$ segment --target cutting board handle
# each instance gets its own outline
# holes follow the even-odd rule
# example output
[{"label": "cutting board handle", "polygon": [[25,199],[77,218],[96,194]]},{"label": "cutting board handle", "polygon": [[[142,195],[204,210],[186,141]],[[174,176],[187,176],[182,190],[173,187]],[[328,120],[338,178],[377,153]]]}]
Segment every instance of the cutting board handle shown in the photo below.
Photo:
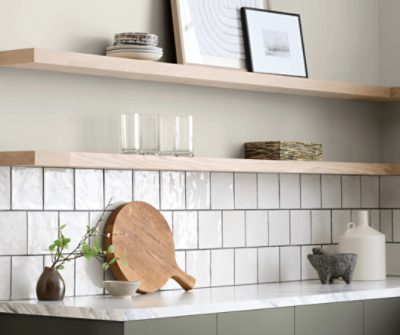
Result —
[{"label": "cutting board handle", "polygon": [[177,268],[177,273],[171,277],[183,288],[183,289],[187,291],[193,289],[195,285],[196,281],[196,279],[188,274]]}]

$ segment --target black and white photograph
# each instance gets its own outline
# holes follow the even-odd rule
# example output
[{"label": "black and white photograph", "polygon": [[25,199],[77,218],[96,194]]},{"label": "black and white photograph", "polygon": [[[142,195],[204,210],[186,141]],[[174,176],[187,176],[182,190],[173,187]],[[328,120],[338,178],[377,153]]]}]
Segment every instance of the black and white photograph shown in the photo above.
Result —
[{"label": "black and white photograph", "polygon": [[300,16],[296,14],[285,13],[249,8],[242,8],[241,11],[243,23],[245,44],[247,55],[247,66],[250,71],[264,73],[303,77],[308,77],[305,55],[303,39],[301,27]]},{"label": "black and white photograph", "polygon": [[263,32],[264,43],[265,53],[267,56],[282,57],[290,57],[290,49],[289,40],[287,32],[283,31],[276,31],[265,29]]}]

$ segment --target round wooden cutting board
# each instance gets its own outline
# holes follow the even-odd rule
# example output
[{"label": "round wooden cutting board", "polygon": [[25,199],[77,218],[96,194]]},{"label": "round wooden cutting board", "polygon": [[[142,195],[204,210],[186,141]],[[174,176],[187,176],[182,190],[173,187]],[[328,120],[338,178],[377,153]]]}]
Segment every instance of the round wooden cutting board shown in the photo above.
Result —
[{"label": "round wooden cutting board", "polygon": [[[111,243],[114,247],[114,256],[121,259],[110,266],[111,270],[117,280],[130,281],[139,281],[142,282],[137,292],[144,293],[150,293],[158,290],[171,278],[178,282],[184,290],[189,290],[193,288],[195,284],[195,279],[181,270],[176,263],[174,243],[171,231],[163,215],[156,209],[147,203],[137,201],[118,207],[109,218],[105,227],[104,244],[107,249]],[[121,260],[127,260],[128,266],[122,264]]]}]

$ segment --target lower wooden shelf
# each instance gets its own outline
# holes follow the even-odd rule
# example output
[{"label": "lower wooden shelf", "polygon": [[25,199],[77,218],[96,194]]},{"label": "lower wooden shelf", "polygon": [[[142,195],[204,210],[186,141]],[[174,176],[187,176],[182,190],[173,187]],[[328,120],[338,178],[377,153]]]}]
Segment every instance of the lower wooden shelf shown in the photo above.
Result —
[{"label": "lower wooden shelf", "polygon": [[122,169],[145,170],[176,171],[199,171],[222,172],[280,173],[323,174],[358,175],[400,175],[400,165],[394,164],[362,163],[331,162],[319,161],[272,161],[243,159],[184,157],[132,155],[115,154],[64,152],[34,151],[22,151],[18,152],[0,152],[0,166],[52,167],[100,169]]}]

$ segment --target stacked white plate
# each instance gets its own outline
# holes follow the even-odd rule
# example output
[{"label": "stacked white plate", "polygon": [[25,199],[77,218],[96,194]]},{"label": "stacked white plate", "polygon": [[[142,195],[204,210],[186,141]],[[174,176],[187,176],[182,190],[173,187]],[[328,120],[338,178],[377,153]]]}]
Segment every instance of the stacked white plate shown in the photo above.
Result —
[{"label": "stacked white plate", "polygon": [[143,33],[120,33],[115,35],[114,40],[114,45],[107,47],[106,52],[106,56],[125,58],[147,60],[156,61],[160,59],[163,55],[163,48],[157,47],[158,43],[158,36],[153,34]]}]

